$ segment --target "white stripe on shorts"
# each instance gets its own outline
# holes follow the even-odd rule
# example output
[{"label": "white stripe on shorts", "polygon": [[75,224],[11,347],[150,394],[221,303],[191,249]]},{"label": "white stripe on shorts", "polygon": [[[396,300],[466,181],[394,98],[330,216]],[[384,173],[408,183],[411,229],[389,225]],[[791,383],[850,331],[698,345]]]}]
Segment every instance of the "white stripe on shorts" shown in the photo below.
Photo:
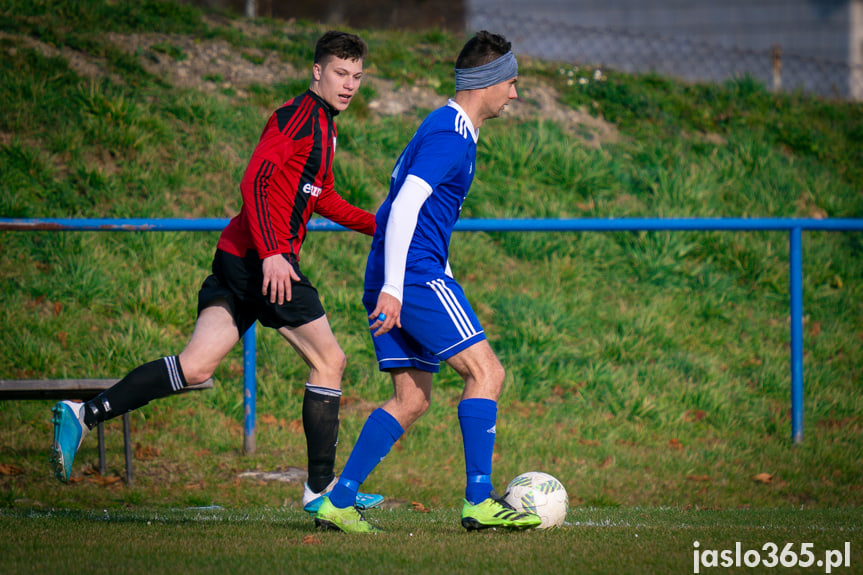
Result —
[{"label": "white stripe on shorts", "polygon": [[471,324],[469,318],[459,302],[449,287],[447,287],[443,279],[438,279],[426,283],[436,294],[462,337],[466,339],[478,333],[476,328]]},{"label": "white stripe on shorts", "polygon": [[182,381],[179,375],[176,356],[170,356],[164,358],[168,370],[171,386],[174,392],[180,391],[183,387]]}]

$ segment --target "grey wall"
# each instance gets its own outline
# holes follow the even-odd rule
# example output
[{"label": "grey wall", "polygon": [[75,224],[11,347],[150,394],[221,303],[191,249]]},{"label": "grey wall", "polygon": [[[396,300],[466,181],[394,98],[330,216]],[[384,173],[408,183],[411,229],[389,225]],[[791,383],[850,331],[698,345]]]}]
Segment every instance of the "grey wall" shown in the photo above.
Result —
[{"label": "grey wall", "polygon": [[750,74],[770,85],[773,81],[772,46],[780,45],[782,56],[782,86],[786,89],[800,88],[825,94],[847,95],[863,88],[852,76],[851,66],[863,63],[863,0],[642,0],[466,0],[467,28],[471,30],[486,28],[502,31],[522,53],[566,61],[600,64],[627,71],[656,71],[694,80],[718,80],[741,74]]}]

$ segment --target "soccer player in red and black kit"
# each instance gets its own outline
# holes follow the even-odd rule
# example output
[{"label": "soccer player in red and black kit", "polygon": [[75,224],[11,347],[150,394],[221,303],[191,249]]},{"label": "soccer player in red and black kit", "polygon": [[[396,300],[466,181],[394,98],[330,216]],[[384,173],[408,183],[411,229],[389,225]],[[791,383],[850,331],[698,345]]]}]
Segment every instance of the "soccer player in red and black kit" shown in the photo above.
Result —
[{"label": "soccer player in red and black kit", "polygon": [[[189,343],[178,356],[168,356],[138,367],[112,387],[86,403],[63,401],[53,406],[54,439],[50,454],[56,477],[68,483],[74,457],[85,435],[98,423],[146,405],[149,401],[179,392],[185,386],[205,382],[254,321],[278,330],[310,368],[303,404],[303,422],[307,441],[308,477],[302,501],[307,512],[315,513],[323,495],[333,489],[342,374],[347,360],[330,327],[316,289],[299,268],[299,253],[306,235],[308,220],[314,212],[353,230],[372,236],[375,230],[374,215],[347,202],[335,191],[332,164],[336,146],[335,116],[347,108],[360,87],[368,46],[356,35],[331,30],[322,36],[316,44],[310,89],[285,103],[270,116],[240,184],[243,203],[240,213],[230,221],[219,238],[210,276],[204,282],[198,294],[198,317]],[[359,494],[356,505],[361,508],[377,506],[384,499],[378,494]]]}]

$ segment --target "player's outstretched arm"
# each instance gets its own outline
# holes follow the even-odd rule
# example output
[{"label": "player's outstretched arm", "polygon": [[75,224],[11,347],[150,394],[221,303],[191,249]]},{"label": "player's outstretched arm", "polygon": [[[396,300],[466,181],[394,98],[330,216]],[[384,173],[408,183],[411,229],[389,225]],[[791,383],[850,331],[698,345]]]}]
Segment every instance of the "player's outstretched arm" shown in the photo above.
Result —
[{"label": "player's outstretched arm", "polygon": [[315,212],[326,218],[355,231],[369,235],[374,235],[376,226],[375,221],[375,215],[350,203],[335,191],[331,177],[325,184],[315,207]]}]

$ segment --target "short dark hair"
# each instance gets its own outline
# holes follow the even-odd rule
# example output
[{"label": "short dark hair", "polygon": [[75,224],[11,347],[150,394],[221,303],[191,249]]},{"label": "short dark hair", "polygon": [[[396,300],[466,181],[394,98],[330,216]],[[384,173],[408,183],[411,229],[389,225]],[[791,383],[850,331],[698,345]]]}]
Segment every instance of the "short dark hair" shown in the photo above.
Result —
[{"label": "short dark hair", "polygon": [[349,33],[331,30],[325,33],[316,43],[314,58],[314,63],[322,63],[331,57],[335,57],[346,60],[365,60],[368,54],[368,48],[366,44],[359,36]]},{"label": "short dark hair", "polygon": [[482,30],[476,33],[463,47],[456,61],[455,68],[464,69],[477,67],[495,60],[511,50],[511,44],[501,35]]}]

